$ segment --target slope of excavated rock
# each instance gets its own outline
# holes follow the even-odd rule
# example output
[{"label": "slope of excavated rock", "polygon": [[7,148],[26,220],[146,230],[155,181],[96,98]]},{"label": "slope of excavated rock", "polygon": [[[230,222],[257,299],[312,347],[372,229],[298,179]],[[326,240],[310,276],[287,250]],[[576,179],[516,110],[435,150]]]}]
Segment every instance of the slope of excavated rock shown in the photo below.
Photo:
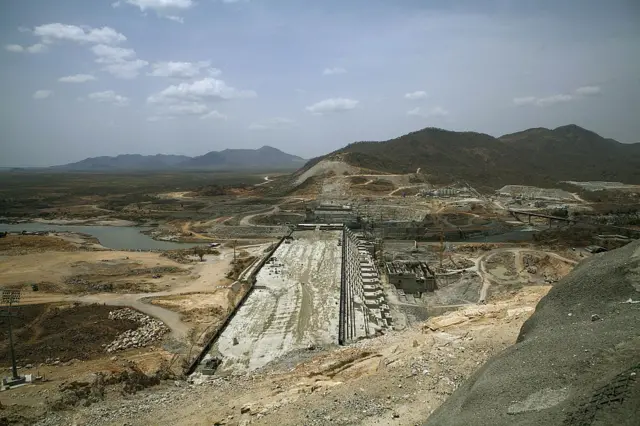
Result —
[{"label": "slope of excavated rock", "polygon": [[593,257],[582,263],[554,287],[539,303],[534,314],[522,326],[517,343],[490,360],[458,389],[427,421],[428,426],[480,425],[637,425],[640,418],[640,300],[640,240],[620,249]]}]

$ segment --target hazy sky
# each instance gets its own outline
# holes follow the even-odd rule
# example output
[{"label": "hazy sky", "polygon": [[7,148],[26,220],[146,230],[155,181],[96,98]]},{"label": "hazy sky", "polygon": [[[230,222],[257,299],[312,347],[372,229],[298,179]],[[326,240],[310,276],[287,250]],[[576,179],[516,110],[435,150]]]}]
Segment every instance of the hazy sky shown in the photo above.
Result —
[{"label": "hazy sky", "polygon": [[572,122],[623,142],[640,142],[640,2],[636,0],[463,0],[234,0],[18,0],[0,2],[0,92],[3,96],[0,111],[1,165],[53,165],[98,155],[171,153],[193,155],[226,148],[256,148],[267,144],[307,158],[322,154],[358,140],[386,140],[428,126],[485,132],[495,136],[532,127],[555,127]]}]

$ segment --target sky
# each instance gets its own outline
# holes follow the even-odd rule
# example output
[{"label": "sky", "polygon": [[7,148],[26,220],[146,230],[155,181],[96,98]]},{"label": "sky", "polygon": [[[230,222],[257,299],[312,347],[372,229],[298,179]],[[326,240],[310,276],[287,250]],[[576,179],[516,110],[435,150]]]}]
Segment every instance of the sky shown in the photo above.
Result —
[{"label": "sky", "polygon": [[133,153],[198,155],[227,148],[258,148],[266,144],[305,158],[322,155],[355,141],[386,140],[426,127],[481,132],[496,136],[533,127],[552,128],[572,123],[625,143],[640,142],[640,3],[636,0],[485,0],[65,0],[24,0],[0,2],[0,116],[1,166],[41,166],[61,164],[93,156]]}]

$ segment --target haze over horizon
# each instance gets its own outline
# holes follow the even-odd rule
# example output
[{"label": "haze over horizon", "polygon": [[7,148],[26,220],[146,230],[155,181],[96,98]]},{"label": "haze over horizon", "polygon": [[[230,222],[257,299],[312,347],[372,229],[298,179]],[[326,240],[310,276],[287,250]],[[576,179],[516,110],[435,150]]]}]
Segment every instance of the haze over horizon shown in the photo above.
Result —
[{"label": "haze over horizon", "polygon": [[265,144],[308,159],[359,140],[387,140],[425,127],[478,131],[496,136],[535,127],[553,128],[572,123],[625,143],[640,142],[640,4],[631,0],[538,1],[531,5],[511,0],[470,1],[367,0],[307,2],[288,0],[115,0],[50,2],[27,0],[0,5],[1,87],[4,98],[0,123],[3,130],[1,166],[43,166],[67,163],[95,156],[126,154],[179,154],[192,156],[227,148],[259,148]]}]

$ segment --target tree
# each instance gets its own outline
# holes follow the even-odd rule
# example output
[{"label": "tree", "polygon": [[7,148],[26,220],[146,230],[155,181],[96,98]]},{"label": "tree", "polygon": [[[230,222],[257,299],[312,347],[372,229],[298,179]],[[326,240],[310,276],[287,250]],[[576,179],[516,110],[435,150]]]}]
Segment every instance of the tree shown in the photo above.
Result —
[{"label": "tree", "polygon": [[200,261],[204,261],[204,255],[206,254],[206,250],[202,247],[201,246],[198,246],[194,247],[194,255],[198,256],[200,259]]}]

